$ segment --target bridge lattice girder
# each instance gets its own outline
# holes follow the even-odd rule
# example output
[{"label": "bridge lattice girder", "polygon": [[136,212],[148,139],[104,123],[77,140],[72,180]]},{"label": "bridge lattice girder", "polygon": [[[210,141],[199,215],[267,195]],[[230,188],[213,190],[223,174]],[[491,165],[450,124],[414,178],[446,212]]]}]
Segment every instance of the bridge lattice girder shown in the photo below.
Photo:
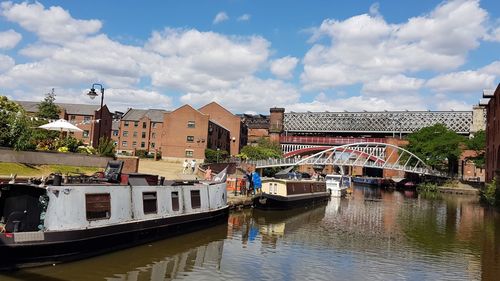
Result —
[{"label": "bridge lattice girder", "polygon": [[284,130],[288,132],[300,132],[309,133],[320,132],[327,133],[331,132],[358,133],[409,133],[414,132],[424,127],[431,126],[438,123],[444,124],[448,128],[460,134],[469,134],[472,122],[472,111],[392,111],[388,112],[316,112],[294,113],[285,113],[284,118]]}]

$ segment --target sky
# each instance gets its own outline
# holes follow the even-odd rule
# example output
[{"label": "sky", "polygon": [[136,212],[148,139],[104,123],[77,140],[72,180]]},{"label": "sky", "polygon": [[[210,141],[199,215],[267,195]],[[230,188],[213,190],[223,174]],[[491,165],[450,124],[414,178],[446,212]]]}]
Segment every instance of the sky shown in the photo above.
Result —
[{"label": "sky", "polygon": [[269,107],[283,107],[289,112],[416,110],[471,110],[481,97],[483,89],[495,89],[500,81],[500,0],[414,1],[259,0],[107,1],[0,1],[0,94],[15,100],[41,101],[54,88],[57,103],[99,104],[100,99],[90,100],[86,94],[94,82],[104,86],[104,102],[113,111],[125,111],[129,108],[173,110],[186,103],[198,108],[214,100],[234,113],[269,114]]}]

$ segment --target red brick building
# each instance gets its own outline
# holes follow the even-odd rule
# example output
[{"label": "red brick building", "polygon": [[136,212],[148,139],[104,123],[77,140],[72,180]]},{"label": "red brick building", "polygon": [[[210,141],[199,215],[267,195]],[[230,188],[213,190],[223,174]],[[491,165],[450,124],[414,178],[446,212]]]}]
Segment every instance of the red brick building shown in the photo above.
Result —
[{"label": "red brick building", "polygon": [[205,158],[205,149],[209,148],[230,151],[230,130],[215,121],[211,120],[209,114],[205,114],[195,109],[188,105],[184,105],[169,113],[164,114],[163,124],[161,136],[161,146],[162,158],[176,160],[188,158],[192,158],[201,161]]},{"label": "red brick building", "polygon": [[133,154],[138,150],[144,150],[148,152],[155,152],[159,147],[161,143],[161,137],[163,126],[164,114],[168,113],[168,111],[160,109],[150,109],[146,110],[140,109],[129,109],[123,116],[119,124],[118,143],[117,152],[125,152]]},{"label": "red brick building", "polygon": [[[99,120],[101,115],[99,110],[101,110],[99,105],[76,104],[58,103],[54,103],[61,109],[59,117],[68,121],[83,130],[83,132],[76,132],[72,134],[75,138],[82,140],[87,145],[97,145],[100,136],[111,139],[112,115],[105,104],[102,110],[102,120]],[[17,103],[23,107],[29,114],[33,114],[37,113],[40,102],[22,101],[17,101]]]},{"label": "red brick building", "polygon": [[486,136],[487,140],[486,149],[486,182],[490,182],[495,176],[495,175],[500,176],[500,83],[494,91],[484,91],[482,97],[490,100],[485,104],[487,112]]},{"label": "red brick building", "polygon": [[212,102],[198,109],[201,113],[207,114],[210,116],[210,120],[216,122],[221,125],[228,129],[230,133],[230,148],[228,152],[233,156],[239,154],[241,148],[247,144],[247,136],[248,130],[246,125],[242,121],[240,117],[233,114],[216,102]]}]

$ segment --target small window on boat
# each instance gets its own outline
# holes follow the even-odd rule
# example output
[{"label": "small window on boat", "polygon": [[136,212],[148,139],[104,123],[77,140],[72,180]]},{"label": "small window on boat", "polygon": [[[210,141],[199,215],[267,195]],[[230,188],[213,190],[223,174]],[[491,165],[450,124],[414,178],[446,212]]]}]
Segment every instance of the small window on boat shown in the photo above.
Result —
[{"label": "small window on boat", "polygon": [[157,213],[157,193],[155,192],[143,192],[143,208],[144,214],[148,214]]},{"label": "small window on boat", "polygon": [[103,193],[101,194],[86,194],[86,214],[87,220],[91,220],[108,219],[110,218],[111,209],[110,202],[110,193]]},{"label": "small window on boat", "polygon": [[201,207],[200,190],[191,190],[191,205],[192,209],[196,209]]},{"label": "small window on boat", "polygon": [[172,210],[174,211],[178,211],[179,209],[179,195],[177,191],[171,193],[172,201]]}]

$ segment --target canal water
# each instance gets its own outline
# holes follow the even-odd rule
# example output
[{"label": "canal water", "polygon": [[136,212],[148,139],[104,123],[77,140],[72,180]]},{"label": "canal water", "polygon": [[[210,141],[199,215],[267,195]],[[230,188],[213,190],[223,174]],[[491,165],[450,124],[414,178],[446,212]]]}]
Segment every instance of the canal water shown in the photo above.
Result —
[{"label": "canal water", "polygon": [[480,206],[476,198],[461,196],[444,196],[437,198],[427,198],[413,191],[393,192],[367,187],[356,187],[351,198],[333,199],[326,204],[309,209],[277,212],[246,210],[231,213],[228,224],[82,261],[23,270],[13,273],[0,273],[0,280],[125,280],[129,281],[142,280],[500,280],[500,214]]}]

